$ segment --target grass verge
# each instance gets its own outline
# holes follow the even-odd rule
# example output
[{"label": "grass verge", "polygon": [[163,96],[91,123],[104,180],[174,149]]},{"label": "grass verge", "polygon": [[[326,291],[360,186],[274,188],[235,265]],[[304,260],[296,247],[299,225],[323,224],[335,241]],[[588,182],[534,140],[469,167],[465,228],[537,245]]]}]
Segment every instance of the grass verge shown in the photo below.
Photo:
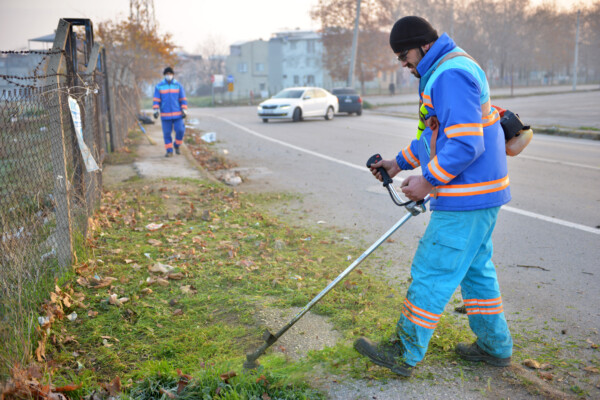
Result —
[{"label": "grass verge", "polygon": [[[236,371],[239,381],[257,381],[263,375],[278,388],[294,388],[290,392],[313,398],[321,396],[306,384],[314,367],[358,378],[371,374],[372,366],[365,372],[365,362],[351,348],[352,339],[360,335],[387,337],[394,327],[403,297],[373,272],[377,260],[368,261],[313,308],[313,312],[327,317],[344,338],[335,347],[309,353],[304,360],[294,361],[282,354],[269,353],[261,358],[262,370],[245,373],[241,368],[245,353],[258,347],[263,328],[258,317],[261,307],[285,309],[304,305],[347,266],[348,259],[359,255],[360,250],[343,240],[336,232],[307,230],[282,223],[264,211],[274,202],[287,201],[282,195],[241,196],[224,187],[193,180],[176,180],[139,181],[105,194],[103,204],[97,215],[93,238],[89,242],[89,254],[74,266],[75,276],[46,303],[46,310],[59,307],[63,316],[48,328],[49,344],[45,355],[57,371],[54,377],[56,384],[74,383],[82,385],[79,396],[119,377],[125,391],[132,395],[161,377],[172,377],[177,369],[193,376],[220,381],[224,371]],[[448,350],[454,340],[468,340],[468,330],[462,329],[464,322],[449,316],[442,319],[432,345],[430,359],[454,357]],[[68,306],[59,300],[69,296]]]}]

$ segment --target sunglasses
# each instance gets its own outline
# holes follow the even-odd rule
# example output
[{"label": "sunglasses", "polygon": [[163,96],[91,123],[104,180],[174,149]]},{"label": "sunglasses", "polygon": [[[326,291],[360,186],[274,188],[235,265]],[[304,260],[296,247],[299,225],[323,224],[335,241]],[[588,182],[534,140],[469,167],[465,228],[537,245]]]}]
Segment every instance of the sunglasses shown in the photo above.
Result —
[{"label": "sunglasses", "polygon": [[410,50],[411,49],[409,49],[402,51],[398,56],[398,61],[402,62],[406,62],[407,58],[407,55]]}]

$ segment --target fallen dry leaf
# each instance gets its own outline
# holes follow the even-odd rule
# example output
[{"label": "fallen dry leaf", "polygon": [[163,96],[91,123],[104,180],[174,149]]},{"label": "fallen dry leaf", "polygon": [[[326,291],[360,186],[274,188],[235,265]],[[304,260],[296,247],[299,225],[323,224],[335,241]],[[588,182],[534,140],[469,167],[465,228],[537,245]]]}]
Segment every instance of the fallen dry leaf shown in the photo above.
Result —
[{"label": "fallen dry leaf", "polygon": [[162,286],[167,286],[169,285],[169,281],[160,277],[156,279],[156,283],[157,283]]},{"label": "fallen dry leaf", "polygon": [[189,383],[191,381],[192,377],[191,375],[183,374],[180,369],[177,369],[177,373],[179,377],[177,392],[178,396]]},{"label": "fallen dry leaf", "polygon": [[591,340],[589,339],[590,338],[586,339],[586,342],[591,345],[589,346],[594,349],[598,349],[599,347],[599,345],[595,343]]},{"label": "fallen dry leaf", "polygon": [[189,294],[195,294],[197,293],[197,289],[192,285],[184,285],[180,286],[180,290],[185,294],[191,293]]},{"label": "fallen dry leaf", "polygon": [[[165,395],[170,399],[176,399],[177,396],[173,393],[166,390],[162,388],[160,388],[159,391],[160,393]],[[165,194],[164,196],[166,196]]]},{"label": "fallen dry leaf", "polygon": [[89,287],[96,289],[102,288],[110,286],[112,282],[117,280],[117,278],[111,277],[107,277],[99,279],[98,279],[94,277],[90,277],[89,282]]},{"label": "fallen dry leaf", "polygon": [[228,380],[238,375],[237,374],[235,371],[230,371],[226,373],[220,375],[220,377],[226,384],[230,384]]},{"label": "fallen dry leaf", "polygon": [[126,259],[123,261],[127,264],[133,263],[135,261],[131,259]]},{"label": "fallen dry leaf", "polygon": [[148,270],[151,272],[155,273],[159,273],[166,274],[174,269],[172,266],[158,262],[152,266],[148,266]]},{"label": "fallen dry leaf", "polygon": [[108,384],[103,384],[104,388],[108,391],[111,396],[115,396],[119,394],[121,391],[121,384],[120,377],[118,376],[113,379],[113,381]]},{"label": "fallen dry leaf", "polygon": [[36,355],[38,362],[44,362],[45,360],[45,351],[46,341],[44,337],[42,340],[38,341],[38,346],[36,349]]},{"label": "fallen dry leaf", "polygon": [[155,246],[161,246],[164,244],[159,240],[154,239],[150,239],[147,241],[150,245]]},{"label": "fallen dry leaf", "polygon": [[538,361],[530,359],[527,359],[523,361],[522,364],[530,368],[535,369],[540,369],[540,365]]},{"label": "fallen dry leaf", "polygon": [[82,384],[74,385],[76,384],[69,384],[71,385],[67,385],[55,388],[54,390],[58,392],[68,392],[77,390],[82,387]]},{"label": "fallen dry leaf", "polygon": [[585,371],[597,374],[600,373],[600,370],[596,367],[589,366],[582,369],[586,370]]},{"label": "fallen dry leaf", "polygon": [[180,280],[184,278],[184,277],[183,273],[179,272],[177,273],[172,273],[167,275],[168,280],[169,279],[176,280]]},{"label": "fallen dry leaf", "polygon": [[146,227],[145,228],[150,231],[155,231],[162,228],[163,226],[163,224],[149,223],[151,224],[146,225]]},{"label": "fallen dry leaf", "polygon": [[539,376],[543,379],[548,381],[552,381],[554,379],[554,375],[552,373],[548,372],[544,372],[540,371],[539,374]]},{"label": "fallen dry leaf", "polygon": [[116,306],[120,307],[122,305],[121,301],[117,298],[117,294],[111,294],[109,298],[109,303]]},{"label": "fallen dry leaf", "polygon": [[173,314],[174,316],[183,315],[183,310],[181,309],[177,309],[173,311]]},{"label": "fallen dry leaf", "polygon": [[145,288],[141,290],[141,293],[145,295],[148,295],[152,293],[153,292],[152,289],[148,288]]},{"label": "fallen dry leaf", "polygon": [[87,315],[89,316],[87,317],[93,318],[97,316],[98,314],[98,312],[97,311],[89,310]]}]

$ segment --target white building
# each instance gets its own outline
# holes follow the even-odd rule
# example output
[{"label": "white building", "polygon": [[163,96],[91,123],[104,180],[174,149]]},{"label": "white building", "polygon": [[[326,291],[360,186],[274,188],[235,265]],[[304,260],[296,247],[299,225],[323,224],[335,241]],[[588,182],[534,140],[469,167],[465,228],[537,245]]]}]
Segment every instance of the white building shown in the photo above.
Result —
[{"label": "white building", "polygon": [[261,92],[266,94],[268,87],[268,55],[269,47],[268,43],[260,39],[255,41],[239,42],[235,43],[230,46],[230,53],[225,62],[227,75],[229,75],[233,78],[234,88],[232,95],[235,98],[250,98],[251,94],[255,97],[260,97]]},{"label": "white building", "polygon": [[298,86],[316,86],[331,89],[332,83],[331,78],[323,66],[323,46],[320,34],[312,31],[304,31],[296,30],[276,33],[269,41],[268,63],[269,67],[269,93],[273,94],[287,87]]}]

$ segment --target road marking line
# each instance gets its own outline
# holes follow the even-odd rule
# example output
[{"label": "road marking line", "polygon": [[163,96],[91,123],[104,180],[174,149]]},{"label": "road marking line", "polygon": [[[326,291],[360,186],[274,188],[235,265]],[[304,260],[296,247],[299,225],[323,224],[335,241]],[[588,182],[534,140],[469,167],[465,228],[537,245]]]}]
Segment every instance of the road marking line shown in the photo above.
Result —
[{"label": "road marking line", "polygon": [[[266,136],[220,116],[214,116],[217,118],[239,129],[258,137],[286,147],[306,153],[325,160],[333,162],[359,170],[365,172],[370,172],[366,167],[360,166],[341,160],[319,153],[273,138]],[[504,205],[502,209],[513,213],[552,223],[584,231],[589,233],[600,234],[600,229],[598,229],[575,223],[519,209]],[[396,178],[396,180],[404,180],[400,178]]]},{"label": "road marking line", "polygon": [[266,136],[252,130],[227,119],[219,116],[216,117],[221,120],[246,132],[261,138],[281,145],[287,147],[312,155],[329,161],[334,162],[353,168],[360,170],[361,171],[368,172],[370,171],[366,167],[361,167],[351,163],[342,160],[336,159],[326,155],[319,153],[276,139]]},{"label": "road marking line", "polygon": [[600,167],[598,167],[582,164],[562,161],[558,160],[554,160],[538,157],[525,155],[521,154],[519,158],[532,160],[537,161],[557,164],[577,167],[580,168],[584,168],[596,170],[600,170]]},{"label": "road marking line", "polygon": [[596,234],[600,234],[600,229],[595,228],[567,221],[552,217],[550,217],[535,213],[527,211],[504,205],[503,204],[502,209],[507,211],[526,216],[537,219],[556,224],[580,230],[587,232]]}]

